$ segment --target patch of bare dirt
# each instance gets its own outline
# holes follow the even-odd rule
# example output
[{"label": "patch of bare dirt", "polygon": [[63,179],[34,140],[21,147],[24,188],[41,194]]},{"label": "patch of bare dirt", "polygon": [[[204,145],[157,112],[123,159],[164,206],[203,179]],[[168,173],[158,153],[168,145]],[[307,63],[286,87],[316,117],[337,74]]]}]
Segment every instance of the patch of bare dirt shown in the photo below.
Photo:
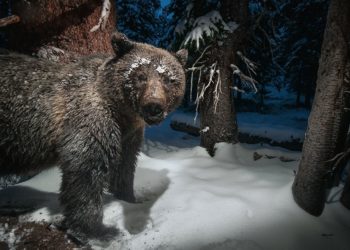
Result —
[{"label": "patch of bare dirt", "polygon": [[58,249],[62,250],[85,249],[91,249],[87,247],[83,247],[79,246],[66,235],[65,232],[59,230],[52,225],[45,222],[40,223],[32,222],[19,222],[18,218],[16,217],[0,216],[0,250],[14,249],[23,250],[51,249],[53,250]]}]

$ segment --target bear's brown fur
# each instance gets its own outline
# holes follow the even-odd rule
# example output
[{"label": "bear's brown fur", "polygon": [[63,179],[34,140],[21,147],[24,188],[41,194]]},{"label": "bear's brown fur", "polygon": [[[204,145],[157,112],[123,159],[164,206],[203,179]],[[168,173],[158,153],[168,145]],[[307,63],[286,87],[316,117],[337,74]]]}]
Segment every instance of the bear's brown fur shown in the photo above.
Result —
[{"label": "bear's brown fur", "polygon": [[43,169],[56,164],[60,164],[62,171],[62,180],[60,198],[64,211],[66,225],[75,231],[94,237],[104,236],[115,233],[115,229],[108,228],[103,225],[102,195],[105,182],[109,183],[109,189],[117,198],[129,201],[134,201],[133,183],[136,159],[142,141],[145,124],[156,124],[163,120],[165,116],[179,105],[183,96],[185,87],[185,76],[183,65],[187,58],[187,52],[182,50],[173,55],[166,51],[149,45],[133,42],[117,32],[112,37],[112,44],[117,56],[110,58],[102,56],[91,56],[74,63],[63,65],[15,54],[0,55],[0,174],[22,174]]}]

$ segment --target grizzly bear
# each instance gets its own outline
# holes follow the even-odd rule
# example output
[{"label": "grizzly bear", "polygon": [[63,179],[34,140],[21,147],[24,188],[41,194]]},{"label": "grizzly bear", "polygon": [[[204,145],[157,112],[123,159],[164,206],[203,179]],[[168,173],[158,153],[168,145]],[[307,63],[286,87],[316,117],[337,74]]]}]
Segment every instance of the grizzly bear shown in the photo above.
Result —
[{"label": "grizzly bear", "polygon": [[187,50],[181,50],[174,54],[150,45],[134,42],[117,32],[112,35],[112,45],[116,56],[109,58],[102,56],[91,56],[68,64],[60,64],[16,54],[0,55],[0,175],[15,174],[24,174],[42,170],[58,163],[62,172],[60,199],[64,216],[64,225],[74,232],[97,238],[115,234],[117,229],[104,226],[102,222],[103,216],[103,191],[106,186],[116,198],[131,202],[135,201],[133,186],[136,161],[142,140],[145,126],[160,123],[167,115],[179,105],[183,97],[185,88],[185,73],[183,67],[187,59]]}]

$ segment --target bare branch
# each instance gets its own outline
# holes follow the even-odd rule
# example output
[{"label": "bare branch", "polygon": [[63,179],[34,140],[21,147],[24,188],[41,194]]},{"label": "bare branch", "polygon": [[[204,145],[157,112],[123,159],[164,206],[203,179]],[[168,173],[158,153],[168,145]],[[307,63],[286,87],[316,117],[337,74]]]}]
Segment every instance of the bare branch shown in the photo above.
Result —
[{"label": "bare branch", "polygon": [[217,80],[215,84],[215,88],[213,93],[214,95],[214,113],[216,113],[217,107],[219,100],[220,94],[222,93],[221,88],[221,83],[222,83],[220,74],[220,70],[216,70],[217,78]]},{"label": "bare branch", "polygon": [[[231,64],[230,67],[232,68],[233,72],[233,74],[238,76],[241,80],[242,82],[246,84],[249,83],[248,87],[249,86],[251,86],[254,90],[255,93],[259,92],[258,91],[256,85],[258,82],[254,79],[253,78],[246,75],[234,64]],[[243,93],[241,89],[239,89],[237,87],[233,89]]]},{"label": "bare branch", "polygon": [[[221,80],[220,71],[217,67],[217,61],[210,66],[209,67],[210,70],[209,79],[207,83],[203,84],[203,86],[200,91],[197,92],[197,96],[195,101],[196,107],[196,113],[194,119],[194,121],[196,121],[198,114],[200,101],[204,99],[204,95],[207,89],[213,84],[215,84],[214,91],[213,90],[214,100],[214,114],[216,111],[219,99],[221,92]],[[216,76],[216,82],[215,79],[215,74]]]},{"label": "bare branch", "polygon": [[256,73],[257,67],[256,63],[255,63],[243,55],[241,51],[237,51],[236,53],[241,59],[245,64],[250,75],[252,74],[255,75],[258,73]]},{"label": "bare branch", "polygon": [[192,67],[186,69],[186,71],[191,71],[190,86],[190,102],[192,102],[193,85],[194,73],[195,71],[199,71],[199,75],[197,85],[197,87],[200,82],[202,73],[202,70],[204,66],[204,64],[200,66],[197,66],[198,63],[205,63],[200,61],[203,57],[205,53],[210,47],[210,45],[205,48],[197,59],[193,64]]},{"label": "bare branch", "polygon": [[93,27],[90,31],[90,32],[94,32],[98,30],[98,29],[103,30],[105,29],[110,13],[111,9],[111,5],[110,0],[103,0],[103,7],[102,5],[101,15],[98,24]]}]

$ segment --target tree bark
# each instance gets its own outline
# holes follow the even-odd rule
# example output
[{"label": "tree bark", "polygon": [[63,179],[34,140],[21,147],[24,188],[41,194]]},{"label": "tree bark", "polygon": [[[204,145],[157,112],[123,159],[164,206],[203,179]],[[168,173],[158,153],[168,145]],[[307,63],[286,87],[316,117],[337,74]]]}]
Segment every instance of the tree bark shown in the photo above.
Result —
[{"label": "tree bark", "polygon": [[[225,0],[221,2],[221,7],[220,12],[223,18],[227,22],[234,21],[240,24],[240,26],[224,40],[222,46],[216,45],[209,52],[209,65],[210,65],[216,62],[220,73],[221,81],[221,90],[219,93],[219,100],[217,106],[214,105],[214,94],[215,84],[211,84],[209,88],[206,91],[203,98],[200,103],[201,129],[201,146],[205,147],[212,157],[215,153],[214,145],[219,142],[236,143],[238,142],[238,131],[235,108],[233,103],[232,90],[233,77],[232,70],[230,67],[231,64],[236,64],[237,60],[236,52],[242,48],[246,35],[246,28],[244,27],[248,16],[248,0]],[[201,84],[203,89],[204,81]]]},{"label": "tree bark", "polygon": [[345,185],[343,190],[342,195],[340,200],[343,205],[347,208],[350,209],[350,174],[349,174]]},{"label": "tree bark", "polygon": [[112,52],[109,35],[114,31],[116,26],[114,1],[111,1],[112,5],[112,10],[109,17],[108,22],[104,31],[89,32],[91,28],[98,23],[100,17],[102,5],[102,1],[98,0],[19,0],[13,2],[12,13],[19,16],[22,21],[18,24],[13,25],[7,31],[9,49],[30,54],[37,51],[41,47],[46,45],[53,46],[78,55],[85,55],[93,53],[102,52],[107,53]]},{"label": "tree bark", "polygon": [[345,79],[348,66],[349,68],[350,52],[349,44],[350,38],[350,1],[346,0],[332,0],[329,8],[319,67],[315,98],[309,119],[307,131],[303,147],[302,156],[297,174],[293,184],[292,190],[295,201],[302,208],[312,215],[319,216],[323,211],[326,198],[326,193],[327,183],[332,175],[332,161],[330,161],[336,154],[344,150],[344,146],[349,124],[349,113],[345,110],[349,95],[346,92],[350,90],[349,81]]}]

